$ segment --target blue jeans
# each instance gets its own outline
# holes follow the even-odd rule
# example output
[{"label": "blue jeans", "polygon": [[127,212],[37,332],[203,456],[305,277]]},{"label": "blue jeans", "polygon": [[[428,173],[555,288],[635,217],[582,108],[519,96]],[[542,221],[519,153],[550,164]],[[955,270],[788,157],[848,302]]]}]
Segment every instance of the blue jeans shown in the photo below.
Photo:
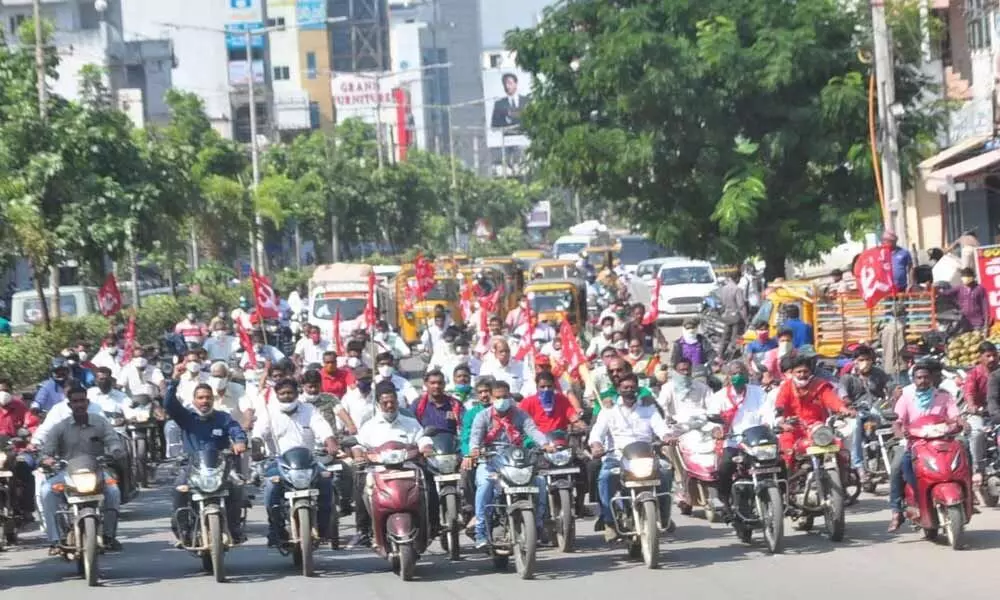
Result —
[{"label": "blue jeans", "polygon": [[864,423],[866,419],[862,415],[855,418],[851,451],[852,468],[857,469],[863,469],[864,465],[863,457],[864,455]]},{"label": "blue jeans", "polygon": [[890,507],[893,512],[902,512],[902,508],[905,486],[907,483],[915,488],[916,484],[916,480],[911,451],[908,448],[906,451],[896,454],[896,458],[893,462],[892,467],[890,486]]},{"label": "blue jeans", "polygon": [[[477,467],[475,479],[476,483],[475,505],[476,527],[476,538],[485,538],[487,533],[487,526],[489,522],[489,512],[488,505],[494,503],[499,486],[496,479],[492,479],[488,476],[497,470],[494,464],[491,460],[489,464],[481,462]],[[537,499],[538,506],[535,515],[536,525],[539,529],[543,526],[544,516],[547,512],[548,505],[546,482],[543,477],[537,476],[533,484],[539,488]]]},{"label": "blue jeans", "polygon": [[[598,489],[600,500],[600,513],[602,522],[608,525],[615,523],[611,508],[611,500],[618,482],[618,475],[613,473],[612,469],[621,467],[620,459],[612,456],[605,456],[598,477]],[[659,467],[660,487],[659,492],[669,492],[672,486],[673,478],[673,470]],[[669,518],[669,496],[662,496],[661,501],[662,516],[664,525]],[[659,458],[656,462],[659,466]]]},{"label": "blue jeans", "polygon": [[[47,538],[50,544],[54,544],[60,541],[60,532],[57,522],[57,518],[63,493],[57,492],[52,489],[52,485],[64,483],[65,473],[58,473],[44,482],[41,487],[41,503]],[[110,485],[106,483],[104,487],[103,524],[103,536],[108,537],[114,537],[116,533],[121,496],[117,485]],[[102,473],[102,477],[107,479],[107,475]]]},{"label": "blue jeans", "polygon": [[[280,476],[280,472],[276,464],[268,468],[265,478],[264,495],[269,526],[268,540],[274,541],[278,540],[285,527],[284,502],[284,494],[287,488],[284,482],[273,483],[272,478]],[[317,527],[320,538],[326,538],[329,534],[328,530],[334,501],[333,477],[319,477],[316,486],[319,492],[317,500]]]}]

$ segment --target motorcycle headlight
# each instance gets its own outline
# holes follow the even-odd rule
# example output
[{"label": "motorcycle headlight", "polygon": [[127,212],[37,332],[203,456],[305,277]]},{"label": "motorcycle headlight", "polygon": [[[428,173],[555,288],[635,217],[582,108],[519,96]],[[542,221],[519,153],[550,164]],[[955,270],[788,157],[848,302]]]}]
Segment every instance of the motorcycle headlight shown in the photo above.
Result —
[{"label": "motorcycle headlight", "polygon": [[652,477],[655,466],[655,460],[650,457],[630,459],[625,466],[626,470],[632,473],[636,478],[643,479]]},{"label": "motorcycle headlight", "polygon": [[546,456],[547,460],[554,466],[564,466],[569,464],[572,458],[571,450],[565,449],[551,453],[547,453]]},{"label": "motorcycle headlight", "polygon": [[395,450],[388,450],[384,451],[379,454],[379,462],[383,464],[393,465],[402,464],[407,459],[407,450],[397,449]]},{"label": "motorcycle headlight", "polygon": [[458,463],[458,459],[457,455],[451,454],[445,455],[436,455],[430,458],[429,461],[438,472],[446,474],[454,473],[457,469]]},{"label": "motorcycle headlight", "polygon": [[835,433],[829,426],[820,426],[813,431],[811,435],[812,444],[816,446],[827,446],[833,443],[835,439]]},{"label": "motorcycle headlight", "polygon": [[90,494],[96,492],[98,481],[97,474],[90,472],[80,472],[65,476],[66,484],[75,491],[81,494]]},{"label": "motorcycle headlight", "polygon": [[766,444],[747,448],[748,453],[755,459],[759,461],[768,461],[776,459],[778,454],[778,447],[773,444]]},{"label": "motorcycle headlight", "polygon": [[4,453],[5,452],[0,452],[0,466],[1,466],[5,465],[8,459],[8,454]]},{"label": "motorcycle headlight", "polygon": [[149,412],[140,412],[135,415],[134,419],[136,423],[144,423],[149,421],[150,417]]},{"label": "motorcycle headlight", "polygon": [[504,477],[516,485],[526,485],[532,480],[533,472],[533,467],[503,467],[502,472]]},{"label": "motorcycle headlight", "polygon": [[962,452],[958,452],[953,459],[951,465],[951,470],[954,471],[958,469],[961,462],[962,456]]},{"label": "motorcycle headlight", "polygon": [[203,492],[210,493],[217,491],[222,486],[223,480],[223,474],[221,469],[215,468],[202,468],[192,474],[191,479],[191,483],[197,488]]},{"label": "motorcycle headlight", "polygon": [[314,470],[310,468],[311,469],[290,469],[286,471],[286,477],[290,484],[296,489],[300,490],[309,488],[314,477]]}]

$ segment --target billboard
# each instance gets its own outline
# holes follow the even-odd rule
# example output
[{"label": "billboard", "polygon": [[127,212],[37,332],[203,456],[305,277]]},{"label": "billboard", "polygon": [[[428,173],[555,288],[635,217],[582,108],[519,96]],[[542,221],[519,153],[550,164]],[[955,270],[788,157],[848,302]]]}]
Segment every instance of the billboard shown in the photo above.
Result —
[{"label": "billboard", "polygon": [[[248,68],[247,61],[233,61],[229,62],[228,67],[229,81],[230,85],[246,85],[249,83],[248,78]],[[264,60],[253,60],[254,84],[263,84],[265,80]]]},{"label": "billboard", "polygon": [[[226,37],[226,45],[229,50],[246,49],[246,37],[244,32],[249,30],[251,31],[264,28],[264,22],[243,22],[241,23],[232,23],[225,25]],[[253,49],[263,49],[265,45],[265,35],[253,35],[251,38],[251,45]]]},{"label": "billboard", "polygon": [[383,122],[394,117],[394,100],[392,90],[392,75],[388,73],[373,73],[369,75],[337,73],[331,80],[331,89],[338,122],[351,118],[358,118],[370,123],[376,122],[375,115],[380,106],[383,112]]},{"label": "billboard", "polygon": [[490,169],[495,176],[521,176],[527,167],[525,150],[530,143],[521,126],[521,117],[524,110],[531,102],[532,77],[517,67],[515,54],[507,51],[487,51],[483,57],[483,69],[481,75],[483,87],[485,130],[486,145],[489,149]]},{"label": "billboard", "polygon": [[296,0],[296,19],[299,30],[322,30],[326,28],[327,10],[326,0]]}]

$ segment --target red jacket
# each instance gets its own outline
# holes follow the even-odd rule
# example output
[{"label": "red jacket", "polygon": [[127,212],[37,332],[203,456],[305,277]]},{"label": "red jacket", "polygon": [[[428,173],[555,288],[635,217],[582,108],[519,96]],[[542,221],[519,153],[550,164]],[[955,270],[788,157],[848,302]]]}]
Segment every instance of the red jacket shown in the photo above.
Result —
[{"label": "red jacket", "polygon": [[833,413],[841,412],[847,409],[845,404],[831,383],[822,379],[814,378],[806,387],[801,389],[797,388],[793,380],[787,380],[782,382],[776,398],[775,407],[784,418],[798,417],[801,425],[805,426],[824,421]]},{"label": "red jacket", "polygon": [[332,375],[327,373],[325,369],[320,370],[322,382],[322,392],[342,398],[346,392],[348,386],[355,384],[355,378],[350,370],[343,368],[337,368]]},{"label": "red jacket", "polygon": [[525,398],[517,407],[529,415],[542,432],[548,434],[558,430],[567,431],[571,421],[576,415],[576,411],[566,395],[556,391],[554,399],[554,406],[551,414],[547,414],[543,408],[537,394]]},{"label": "red jacket", "polygon": [[[27,426],[28,417],[33,417],[22,400],[18,398],[14,398],[6,407],[0,408],[0,436],[11,437],[15,437],[19,429],[23,427],[32,428]],[[37,418],[34,418],[35,425],[37,428]]]}]

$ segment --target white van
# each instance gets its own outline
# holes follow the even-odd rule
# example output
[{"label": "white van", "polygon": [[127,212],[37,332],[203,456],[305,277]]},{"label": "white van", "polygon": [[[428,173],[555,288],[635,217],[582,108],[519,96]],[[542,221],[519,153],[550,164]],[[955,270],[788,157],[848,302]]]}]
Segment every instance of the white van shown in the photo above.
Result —
[{"label": "white van", "polygon": [[[11,302],[11,324],[12,332],[16,334],[25,333],[37,324],[41,324],[43,320],[42,306],[35,290],[23,290],[13,294]],[[86,286],[61,286],[59,290],[60,294],[60,317],[78,317],[100,313],[97,298],[97,288]],[[47,288],[45,292],[46,304],[51,306],[53,294],[51,288]]]},{"label": "white van", "polygon": [[557,239],[552,248],[552,257],[556,259],[577,260],[581,252],[589,246],[593,237],[589,235],[566,235]]}]

